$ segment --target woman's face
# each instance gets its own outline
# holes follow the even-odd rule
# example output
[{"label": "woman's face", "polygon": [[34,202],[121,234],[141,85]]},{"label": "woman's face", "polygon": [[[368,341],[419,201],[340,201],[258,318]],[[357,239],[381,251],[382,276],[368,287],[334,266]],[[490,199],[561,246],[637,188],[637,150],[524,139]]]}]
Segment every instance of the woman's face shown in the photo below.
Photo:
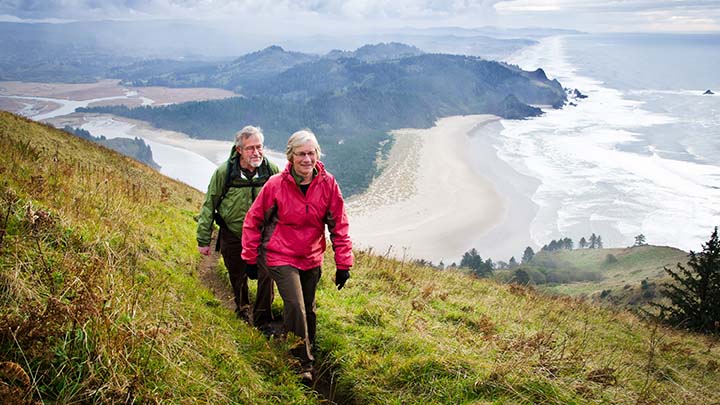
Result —
[{"label": "woman's face", "polygon": [[314,146],[312,142],[308,142],[303,145],[294,148],[292,161],[294,172],[306,178],[311,177],[317,161],[317,154]]}]

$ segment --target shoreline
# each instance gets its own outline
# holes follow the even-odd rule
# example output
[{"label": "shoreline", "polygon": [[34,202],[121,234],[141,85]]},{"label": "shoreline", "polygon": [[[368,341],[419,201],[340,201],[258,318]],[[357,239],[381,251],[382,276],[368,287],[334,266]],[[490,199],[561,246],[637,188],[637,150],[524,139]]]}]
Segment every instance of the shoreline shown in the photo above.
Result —
[{"label": "shoreline", "polygon": [[[225,141],[196,139],[179,132],[154,127],[148,122],[108,114],[86,113],[75,113],[46,120],[60,129],[66,125],[77,127],[82,127],[89,124],[98,125],[105,123],[111,124],[115,122],[120,126],[125,125],[129,127],[123,131],[127,137],[137,137],[166,145],[191,151],[203,157],[216,165],[228,158],[232,144],[232,140]],[[118,137],[115,129],[108,128],[104,134],[102,128],[89,131],[95,136],[103,135],[109,138]]]},{"label": "shoreline", "polygon": [[[463,253],[475,247],[481,256],[495,260],[508,260],[510,256],[506,257],[498,255],[525,249],[517,244],[529,237],[529,227],[535,213],[526,192],[533,189],[532,182],[526,181],[531,187],[511,191],[502,186],[503,181],[516,181],[519,175],[508,166],[499,164],[493,148],[481,135],[501,128],[500,118],[492,115],[470,115],[441,118],[431,129],[399,129],[391,132],[396,142],[391,151],[382,174],[375,179],[365,193],[348,199],[347,208],[350,219],[350,232],[356,247],[361,249],[372,248],[377,253],[389,252],[391,256],[403,259],[425,259],[437,264],[441,261],[446,265],[459,261]],[[522,229],[522,236],[513,235],[518,229]]]},{"label": "shoreline", "polygon": [[531,236],[531,226],[539,210],[539,206],[531,199],[541,183],[538,179],[520,173],[499,157],[495,145],[504,127],[501,120],[494,120],[478,125],[469,135],[472,149],[476,154],[475,169],[491,182],[507,204],[507,208],[498,225],[485,234],[476,235],[473,241],[473,245],[484,259],[492,258],[494,262],[501,260],[507,262],[514,256],[517,262],[521,261],[524,249],[529,245],[536,253],[539,247]]},{"label": "shoreline", "polygon": [[[108,122],[114,121],[118,123],[130,126],[123,135],[127,137],[137,137],[168,146],[183,149],[196,154],[208,160],[217,166],[228,159],[234,140],[230,139],[226,141],[218,140],[193,138],[186,134],[179,132],[155,127],[144,121],[107,114],[75,113],[46,120],[49,124],[62,128],[66,125],[81,127],[89,123]],[[284,169],[287,158],[283,152],[265,149],[265,155]],[[109,138],[116,137],[109,133],[104,133],[100,130],[95,129],[91,131],[94,136],[104,135]]]}]

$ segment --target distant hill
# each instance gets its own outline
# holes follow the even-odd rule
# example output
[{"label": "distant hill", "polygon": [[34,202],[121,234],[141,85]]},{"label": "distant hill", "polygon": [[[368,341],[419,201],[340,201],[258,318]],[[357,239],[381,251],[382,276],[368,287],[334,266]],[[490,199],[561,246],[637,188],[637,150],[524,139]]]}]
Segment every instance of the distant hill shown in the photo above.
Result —
[{"label": "distant hill", "polygon": [[[223,296],[214,296],[201,276],[201,261],[194,236],[202,194],[122,155],[56,129],[0,111],[0,213],[0,403],[235,403],[308,405],[332,402],[341,404],[572,403],[717,403],[720,399],[720,345],[711,338],[644,323],[628,312],[607,309],[571,298],[542,296],[527,288],[478,279],[453,270],[441,271],[376,255],[369,251],[356,251],[351,278],[341,292],[332,283],[332,249],[328,249],[317,291],[318,327],[315,348],[320,382],[308,387],[301,382],[288,351],[296,343],[291,339],[268,339],[236,317]],[[210,271],[229,288],[225,270],[221,264]],[[277,296],[273,309],[282,312],[282,300]]]},{"label": "distant hill", "polygon": [[424,54],[420,49],[400,43],[382,43],[360,47],[354,51],[332,51],[323,56],[289,51],[275,45],[239,57],[229,63],[207,63],[168,61],[162,69],[156,69],[163,65],[157,61],[145,61],[114,69],[110,73],[112,77],[119,78],[126,84],[136,86],[199,87],[210,87],[223,88],[244,95],[252,95],[256,93],[247,90],[246,86],[256,87],[268,79],[299,65],[322,60],[334,60],[344,58],[370,63],[397,59]]},{"label": "distant hill", "polygon": [[288,52],[278,46],[271,46],[262,50],[244,55],[228,63],[172,62],[164,65],[164,69],[152,69],[160,66],[157,61],[138,62],[132,65],[113,69],[110,74],[116,78],[120,78],[124,84],[135,86],[197,87],[211,87],[222,88],[241,93],[244,85],[254,81],[260,81],[284,71],[296,65],[317,60],[318,56],[294,52]]},{"label": "distant hill", "polygon": [[[288,99],[306,100],[321,96],[336,96],[350,93],[355,89],[365,89],[384,93],[414,96],[436,111],[437,116],[461,113],[482,113],[488,108],[495,107],[510,94],[526,104],[543,104],[561,107],[566,99],[565,93],[558,81],[549,81],[547,77],[496,62],[463,56],[436,54],[423,54],[373,63],[367,63],[356,58],[346,58],[334,60],[324,59],[309,63],[300,64],[271,78],[249,84],[244,90],[245,95],[280,97]],[[514,115],[497,107],[500,116]]]},{"label": "distant hill", "polygon": [[626,307],[636,307],[660,297],[659,284],[669,280],[663,267],[675,269],[677,263],[686,264],[688,253],[671,247],[644,245],[625,248],[607,249],[585,249],[545,251],[538,252],[529,264],[520,267],[528,269],[535,285],[542,290],[550,293],[589,298],[599,302],[607,302]]},{"label": "distant hill", "polygon": [[396,42],[389,43],[369,44],[361,47],[353,51],[348,51],[334,50],[325,55],[324,58],[332,59],[347,58],[352,58],[369,63],[388,60],[401,59],[407,57],[420,55],[424,53],[422,50],[416,47]]}]

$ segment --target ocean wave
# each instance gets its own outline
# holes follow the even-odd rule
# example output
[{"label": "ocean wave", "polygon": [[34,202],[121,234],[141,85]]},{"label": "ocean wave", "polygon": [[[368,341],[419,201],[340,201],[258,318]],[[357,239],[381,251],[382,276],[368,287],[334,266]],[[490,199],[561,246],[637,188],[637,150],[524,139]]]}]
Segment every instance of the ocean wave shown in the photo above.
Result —
[{"label": "ocean wave", "polygon": [[542,66],[549,78],[556,78],[567,88],[579,90],[589,98],[574,100],[575,106],[567,106],[560,110],[549,110],[541,117],[520,121],[502,120],[503,129],[497,142],[498,156],[520,173],[537,178],[541,183],[531,199],[540,207],[531,227],[531,237],[539,246],[561,237],[570,237],[576,240],[593,232],[602,234],[606,246],[626,246],[632,243],[636,234],[644,233],[650,243],[669,245],[685,249],[698,249],[720,219],[717,207],[720,200],[720,166],[694,161],[688,152],[693,146],[686,144],[682,151],[682,142],[656,144],[650,135],[656,128],[679,127],[683,122],[683,117],[676,114],[650,111],[641,97],[652,93],[687,96],[689,91],[669,91],[647,90],[626,92],[608,87],[600,80],[580,75],[577,67],[570,63],[563,37],[553,37],[510,57],[508,61],[530,71]]}]

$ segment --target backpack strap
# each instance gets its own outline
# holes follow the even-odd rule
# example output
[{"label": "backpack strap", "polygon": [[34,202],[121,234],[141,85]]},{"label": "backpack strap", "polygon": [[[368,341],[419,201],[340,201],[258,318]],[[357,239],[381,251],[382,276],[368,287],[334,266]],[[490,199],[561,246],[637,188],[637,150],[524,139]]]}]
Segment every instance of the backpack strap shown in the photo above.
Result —
[{"label": "backpack strap", "polygon": [[[213,218],[220,227],[228,228],[223,218],[218,214],[217,209],[226,196],[230,188],[251,188],[251,202],[255,200],[257,196],[257,189],[262,187],[268,180],[271,174],[268,161],[264,157],[261,165],[258,169],[259,180],[255,181],[253,178],[249,178],[249,183],[233,184],[234,180],[239,176],[233,176],[233,168],[232,159],[228,159],[227,164],[227,173],[222,193],[215,206],[213,212]],[[216,251],[219,251],[219,237],[216,246]]]},{"label": "backpack strap", "polygon": [[[210,226],[212,228],[213,221],[217,223],[221,228],[228,228],[223,218],[218,214],[217,210],[229,190],[232,178],[232,159],[228,159],[226,165],[227,163],[227,172],[224,184],[223,185],[223,190],[213,209],[212,218]],[[218,237],[216,241],[215,252],[220,251],[220,238]]]}]

